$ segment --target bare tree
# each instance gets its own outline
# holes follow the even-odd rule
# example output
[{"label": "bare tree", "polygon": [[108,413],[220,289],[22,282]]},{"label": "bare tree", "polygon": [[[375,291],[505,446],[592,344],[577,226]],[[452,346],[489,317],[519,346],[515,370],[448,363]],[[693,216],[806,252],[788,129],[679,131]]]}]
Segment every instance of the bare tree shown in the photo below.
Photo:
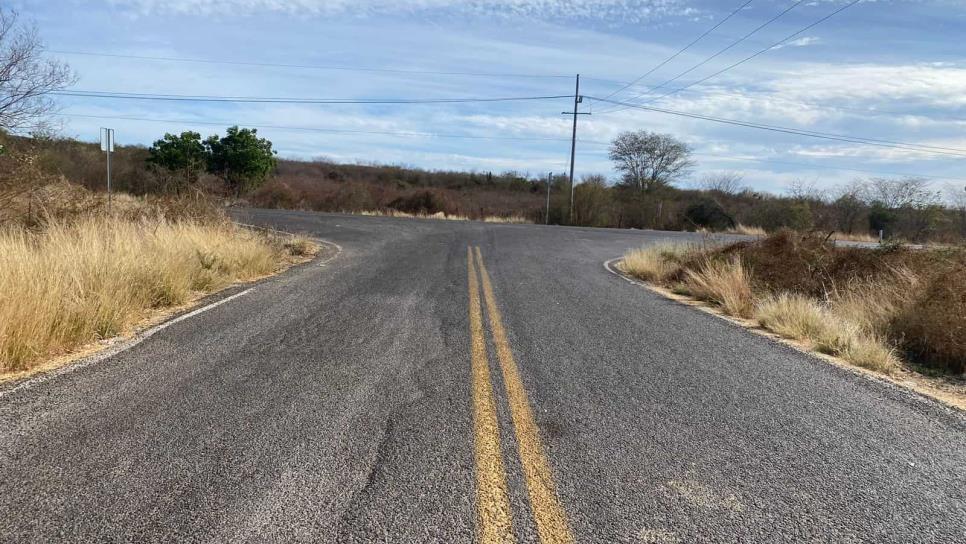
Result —
[{"label": "bare tree", "polygon": [[707,174],[698,182],[698,187],[706,191],[731,195],[735,195],[742,192],[745,188],[742,184],[744,177],[742,173],[733,171],[724,171]]},{"label": "bare tree", "polygon": [[72,84],[75,80],[72,71],[65,63],[44,57],[44,45],[40,38],[36,25],[20,23],[17,12],[0,9],[0,129],[13,132],[43,127],[47,116],[54,108],[55,104],[49,95]]},{"label": "bare tree", "polygon": [[840,231],[850,234],[854,231],[855,227],[865,208],[865,202],[867,190],[867,186],[864,181],[857,179],[838,188],[833,194],[834,199],[832,205],[835,214],[837,226]]},{"label": "bare tree", "polygon": [[672,183],[688,172],[695,165],[691,158],[691,147],[670,135],[654,133],[642,130],[634,132],[624,132],[617,136],[612,143],[609,153],[610,159],[616,163],[616,169],[621,172],[623,177],[622,184],[644,191],[666,186]]},{"label": "bare tree", "polygon": [[825,194],[818,187],[817,181],[813,179],[798,178],[786,184],[786,192],[794,199],[802,201],[825,201]]},{"label": "bare tree", "polygon": [[948,205],[955,211],[958,218],[958,222],[960,233],[966,237],[966,187],[951,183],[946,185],[945,189]]},{"label": "bare tree", "polygon": [[937,204],[940,200],[939,193],[931,190],[929,181],[923,178],[905,177],[903,178],[871,178],[867,184],[867,200],[871,202],[878,202],[890,209],[911,208],[919,208]]},{"label": "bare tree", "polygon": [[945,194],[947,202],[952,209],[958,210],[966,212],[966,187],[957,184],[949,183],[945,186]]}]

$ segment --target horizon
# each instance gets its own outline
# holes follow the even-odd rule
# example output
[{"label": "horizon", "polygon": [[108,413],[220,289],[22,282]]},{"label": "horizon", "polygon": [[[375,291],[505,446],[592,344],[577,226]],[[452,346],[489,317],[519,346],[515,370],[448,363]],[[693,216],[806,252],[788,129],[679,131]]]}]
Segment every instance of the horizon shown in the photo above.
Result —
[{"label": "horizon", "polygon": [[[708,173],[738,171],[752,190],[783,194],[793,181],[803,180],[826,192],[855,178],[913,176],[932,178],[934,190],[962,188],[961,157],[781,134],[634,109],[606,114],[611,105],[598,100],[649,72],[744,3],[674,0],[574,0],[556,3],[527,0],[463,3],[454,0],[372,1],[308,0],[292,3],[269,0],[181,0],[164,4],[150,0],[114,0],[102,6],[80,10],[77,2],[20,1],[12,3],[24,18],[35,20],[52,56],[68,61],[80,77],[72,91],[210,96],[426,99],[559,96],[570,98],[520,102],[445,104],[293,104],[192,102],[61,96],[64,136],[95,142],[100,125],[114,127],[119,144],[149,145],[166,132],[219,132],[232,125],[258,128],[284,158],[410,166],[428,170],[517,171],[536,177],[569,170],[571,117],[559,114],[573,107],[573,74],[581,73],[582,116],[579,121],[575,179],[590,173],[615,178],[604,144],[622,131],[644,129],[673,135],[693,146],[698,167],[682,187]],[[859,2],[783,44],[719,76],[654,102],[655,107],[698,115],[958,150],[966,148],[959,130],[966,122],[966,69],[947,45],[966,29],[966,8],[945,0]],[[686,51],[612,98],[628,100],[651,87],[672,91],[700,80],[843,8],[845,1],[798,2],[754,1]],[[746,40],[676,80],[670,80],[791,7],[789,11]]]}]

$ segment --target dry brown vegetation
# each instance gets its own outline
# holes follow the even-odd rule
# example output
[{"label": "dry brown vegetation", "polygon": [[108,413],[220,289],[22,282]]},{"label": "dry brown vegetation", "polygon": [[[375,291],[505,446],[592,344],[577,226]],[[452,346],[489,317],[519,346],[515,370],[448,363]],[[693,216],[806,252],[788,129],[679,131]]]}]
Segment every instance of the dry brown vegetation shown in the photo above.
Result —
[{"label": "dry brown vegetation", "polygon": [[320,161],[313,162],[281,161],[273,179],[249,195],[248,199],[255,207],[290,208],[335,212],[466,220],[499,220],[503,222],[530,222],[543,217],[545,189],[531,183],[527,178],[511,172],[497,175],[485,173],[424,171],[393,166],[336,164]]},{"label": "dry brown vegetation", "polygon": [[966,270],[966,248],[915,250],[896,245],[870,249],[836,247],[823,237],[784,231],[759,241],[729,244],[642,248],[627,253],[622,268],[631,275],[719,305],[728,314],[752,319],[779,335],[805,342],[816,350],[842,358],[859,366],[888,373],[902,366],[957,375],[966,371]]},{"label": "dry brown vegetation", "polygon": [[[858,180],[827,194],[799,186],[790,196],[777,196],[741,188],[740,183],[706,185],[701,191],[662,186],[642,191],[596,175],[583,177],[574,189],[573,217],[570,213],[568,177],[556,175],[551,182],[549,223],[585,226],[738,232],[760,237],[783,228],[820,232],[838,240],[874,241],[879,229],[884,229],[886,238],[939,243],[960,243],[966,236],[966,205],[961,203],[945,208],[925,195],[935,195],[935,189],[917,184],[917,180]],[[515,217],[542,224],[546,211],[547,179],[524,172],[487,172],[441,171],[382,164],[341,164],[326,160],[304,161],[280,159],[268,182],[242,197],[244,202],[259,207],[357,213],[361,211],[398,212],[420,216],[441,214],[478,219],[486,217]],[[12,155],[32,155],[40,172],[65,178],[90,190],[104,191],[105,160],[97,145],[64,138],[14,138],[0,134],[0,141]],[[176,175],[147,165],[148,149],[138,146],[120,146],[114,156],[114,187],[136,195],[176,194],[189,188],[217,195],[228,195],[222,180],[210,174],[202,174],[194,184],[179,182]],[[915,198],[892,198],[914,187]]]},{"label": "dry brown vegetation", "polygon": [[[469,221],[474,220],[469,217],[461,215],[453,215],[442,212],[437,212],[432,214],[422,213],[411,213],[399,211],[392,209],[384,210],[366,210],[354,212],[342,212],[345,213],[353,213],[364,216],[395,217],[457,221]],[[475,219],[490,223],[503,223],[518,224],[533,223],[526,218],[518,216],[481,216],[483,217]]]},{"label": "dry brown vegetation", "polygon": [[163,309],[179,306],[235,282],[250,280],[273,273],[300,256],[310,256],[317,248],[305,238],[272,236],[242,229],[232,224],[218,206],[202,196],[136,198],[125,194],[114,195],[109,210],[106,196],[56,178],[38,176],[29,160],[16,164],[0,178],[0,374],[28,369],[54,356],[68,353],[90,343],[120,334]]}]

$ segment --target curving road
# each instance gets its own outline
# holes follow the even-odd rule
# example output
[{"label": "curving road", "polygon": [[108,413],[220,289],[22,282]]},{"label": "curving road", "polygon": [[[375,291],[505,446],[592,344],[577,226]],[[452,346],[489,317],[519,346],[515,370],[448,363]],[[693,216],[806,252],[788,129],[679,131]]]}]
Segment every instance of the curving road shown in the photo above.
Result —
[{"label": "curving road", "polygon": [[326,263],[305,264],[206,311],[172,324],[136,345],[93,364],[45,379],[0,387],[0,540],[7,542],[199,541],[204,542],[747,542],[966,542],[966,417],[917,396],[828,365],[701,312],[670,302],[607,272],[601,264],[631,247],[688,234],[429,221],[254,210],[237,213],[240,221],[308,233],[339,244],[343,252]]}]

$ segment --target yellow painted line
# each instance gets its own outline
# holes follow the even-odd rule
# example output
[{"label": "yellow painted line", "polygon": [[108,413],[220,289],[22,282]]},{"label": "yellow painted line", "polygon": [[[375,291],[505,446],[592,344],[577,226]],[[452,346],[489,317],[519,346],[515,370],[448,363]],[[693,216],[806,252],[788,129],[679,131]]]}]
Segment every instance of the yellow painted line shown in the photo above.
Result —
[{"label": "yellow painted line", "polygon": [[507,488],[506,474],[501,453],[499,429],[495,400],[487,356],[482,316],[479,284],[471,250],[468,246],[467,255],[469,294],[469,312],[471,335],[471,354],[474,426],[474,443],[476,476],[477,522],[479,541],[484,544],[509,543],[514,542],[512,530],[512,515]]},{"label": "yellow painted line", "polygon": [[530,500],[531,507],[540,539],[543,544],[572,544],[574,540],[565,512],[557,497],[549,462],[544,450],[518,367],[513,356],[496,302],[491,283],[480,249],[476,246],[476,256],[481,275],[484,296],[499,362],[502,370],[520,457]]}]

